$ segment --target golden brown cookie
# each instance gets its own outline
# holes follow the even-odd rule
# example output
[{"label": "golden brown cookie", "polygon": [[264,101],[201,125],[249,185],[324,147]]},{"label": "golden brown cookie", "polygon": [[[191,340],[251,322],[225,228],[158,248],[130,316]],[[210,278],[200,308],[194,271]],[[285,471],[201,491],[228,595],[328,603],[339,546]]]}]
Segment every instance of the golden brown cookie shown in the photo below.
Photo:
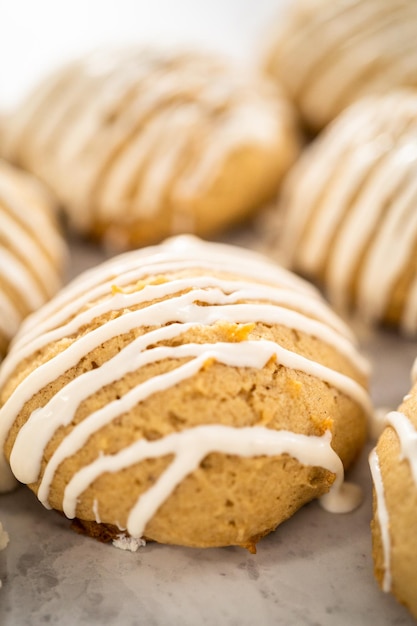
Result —
[{"label": "golden brown cookie", "polygon": [[54,213],[52,200],[40,184],[31,177],[0,161],[0,359],[5,353],[10,341],[18,329],[21,322],[28,314],[41,306],[61,287],[63,266],[66,256],[66,247],[59,232]]},{"label": "golden brown cookie", "polygon": [[417,387],[415,383],[410,393],[405,398],[398,410],[387,415],[385,428],[370,456],[370,463],[374,487],[374,499],[372,529],[374,568],[375,575],[382,589],[386,592],[390,592],[417,617],[417,584],[416,580],[417,562],[417,538],[416,531],[417,509]]},{"label": "golden brown cookie", "polygon": [[299,152],[292,112],[280,93],[267,81],[210,56],[171,50],[129,48],[98,52],[65,66],[39,86],[8,121],[0,151],[13,161],[35,173],[52,188],[61,202],[71,224],[78,231],[105,242],[111,246],[121,248],[157,242],[171,234],[191,232],[207,236],[243,220],[274,197],[282,177]]},{"label": "golden brown cookie", "polygon": [[282,195],[283,222],[281,239],[284,255],[291,267],[323,285],[331,302],[341,311],[356,310],[363,319],[371,323],[381,322],[394,326],[411,335],[417,332],[417,161],[417,94],[402,90],[384,97],[368,97],[350,107],[316,139],[291,172]]},{"label": "golden brown cookie", "polygon": [[349,105],[360,98],[372,94],[384,94],[398,88],[417,86],[417,40],[416,36],[417,6],[415,0],[303,0],[294,0],[288,4],[287,12],[281,17],[277,29],[271,36],[271,44],[266,57],[267,73],[283,85],[307,126],[314,130],[320,130]]},{"label": "golden brown cookie", "polygon": [[29,485],[44,505],[64,512],[68,518],[77,518],[76,527],[98,538],[132,537],[138,541],[143,537],[161,542],[200,547],[238,545],[253,549],[256,542],[310,500],[327,494],[326,507],[336,509],[343,469],[350,466],[364,445],[369,399],[366,390],[367,366],[357,352],[348,328],[330,310],[313,287],[254,252],[184,236],[167,240],[163,244],[119,256],[80,276],[24,325],[0,371],[1,398],[0,437],[6,458],[0,467],[0,478],[9,476],[8,461],[17,479]]}]

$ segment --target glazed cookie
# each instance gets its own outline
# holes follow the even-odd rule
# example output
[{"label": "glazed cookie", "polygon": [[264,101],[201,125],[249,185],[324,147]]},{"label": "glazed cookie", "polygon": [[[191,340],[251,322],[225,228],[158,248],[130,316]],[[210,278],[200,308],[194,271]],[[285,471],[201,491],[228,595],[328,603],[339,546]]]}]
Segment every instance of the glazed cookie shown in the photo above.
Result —
[{"label": "glazed cookie", "polygon": [[417,200],[417,94],[409,92],[397,92],[386,97],[369,97],[348,108],[311,146],[289,175],[282,197],[282,208],[285,215],[282,227],[282,244],[284,255],[293,268],[324,285],[330,300],[340,310],[356,310],[362,318],[371,323],[381,322],[397,327],[411,335],[417,332],[417,214],[415,209]]},{"label": "glazed cookie", "polygon": [[21,322],[30,312],[35,310],[48,300],[61,286],[61,278],[66,252],[66,247],[58,231],[51,199],[38,182],[9,165],[0,161],[0,359],[5,353],[10,340],[16,332]]},{"label": "glazed cookie", "polygon": [[288,5],[288,11],[280,20],[279,30],[272,34],[272,44],[266,56],[267,73],[282,83],[307,126],[314,130],[320,130],[345,108],[361,97],[373,94],[383,94],[398,88],[417,86],[417,40],[416,36],[417,6],[415,0],[295,0]]},{"label": "glazed cookie", "polygon": [[44,505],[61,511],[94,537],[139,542],[145,537],[159,542],[201,547],[237,545],[253,550],[256,542],[307,502],[323,495],[330,510],[352,505],[339,499],[343,470],[354,462],[365,440],[369,398],[366,390],[367,366],[355,348],[349,331],[310,285],[253,252],[182,235],[155,247],[123,254],[82,275],[42,309],[26,321],[0,371],[1,396],[0,437],[4,454],[0,475],[5,485],[11,478],[8,462],[17,479],[29,485]]},{"label": "glazed cookie", "polygon": [[61,202],[73,227],[80,232],[109,243],[113,247],[122,248],[157,242],[170,234],[193,232],[208,236],[242,220],[274,197],[282,177],[298,152],[298,142],[289,105],[269,82],[228,66],[220,60],[199,54],[145,49],[129,49],[120,51],[98,52],[65,67],[44,82],[10,119],[3,143],[3,151],[9,159],[34,172],[52,188]]},{"label": "glazed cookie", "polygon": [[386,426],[370,456],[370,463],[374,486],[374,508],[372,525],[373,551],[375,576],[384,591],[393,593],[397,599],[409,609],[417,619],[417,595],[416,590],[417,548],[416,524],[417,514],[417,409],[416,362],[414,369],[414,386],[397,411],[389,413],[386,418]]}]

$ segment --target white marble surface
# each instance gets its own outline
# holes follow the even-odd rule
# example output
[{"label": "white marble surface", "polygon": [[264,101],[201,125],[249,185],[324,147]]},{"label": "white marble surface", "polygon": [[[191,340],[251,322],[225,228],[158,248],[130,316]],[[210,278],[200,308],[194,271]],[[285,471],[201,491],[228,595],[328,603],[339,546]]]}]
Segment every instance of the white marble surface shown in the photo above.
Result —
[{"label": "white marble surface", "polygon": [[[68,521],[42,507],[26,488],[0,498],[0,518],[10,535],[10,544],[0,555],[0,578],[4,579],[0,593],[0,622],[1,626],[82,625],[120,625],[243,626],[280,624],[287,626],[358,626],[375,623],[379,626],[410,625],[415,623],[405,609],[391,597],[382,593],[373,578],[369,524],[371,516],[371,486],[367,460],[369,445],[349,477],[364,488],[365,499],[358,511],[345,515],[327,514],[316,502],[307,506],[258,544],[258,554],[252,555],[238,548],[200,550],[149,544],[135,553],[125,552],[70,532]],[[364,351],[374,364],[373,393],[376,406],[395,407],[408,390],[410,366],[417,352],[417,342],[402,340],[394,333],[380,333],[363,338]],[[95,248],[73,243],[72,275],[104,257]]]}]

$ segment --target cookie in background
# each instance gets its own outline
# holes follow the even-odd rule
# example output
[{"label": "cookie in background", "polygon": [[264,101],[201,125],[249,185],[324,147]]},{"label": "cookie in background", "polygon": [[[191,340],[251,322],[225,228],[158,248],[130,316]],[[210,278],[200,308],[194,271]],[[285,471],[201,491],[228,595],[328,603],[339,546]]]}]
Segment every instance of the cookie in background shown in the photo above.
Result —
[{"label": "cookie in background", "polygon": [[55,192],[72,227],[80,233],[105,243],[113,249],[122,249],[157,242],[172,234],[190,232],[206,237],[220,233],[258,211],[275,197],[283,175],[298,155],[299,142],[292,109],[272,83],[244,68],[238,68],[217,57],[195,52],[141,47],[137,48],[101,50],[66,65],[45,80],[8,119],[0,149],[4,156],[37,175]]},{"label": "cookie in background", "polygon": [[319,131],[347,107],[359,98],[373,94],[384,94],[398,88],[417,87],[417,5],[415,0],[302,0],[293,0],[278,17],[276,29],[271,31],[269,47],[265,55],[264,64],[267,74],[282,84],[288,96],[295,106],[306,127],[313,131]]},{"label": "cookie in background", "polygon": [[417,330],[417,93],[410,91],[399,91],[388,95],[364,98],[347,109],[311,144],[288,175],[281,197],[282,220],[280,242],[281,251],[289,266],[323,286],[331,302],[341,313],[357,313],[358,318],[370,325],[383,324],[392,326],[411,336],[416,336]]},{"label": "cookie in background", "polygon": [[56,293],[62,285],[64,271],[67,258],[67,247],[61,235],[55,212],[55,205],[50,195],[37,180],[0,160],[0,359],[5,354],[9,344],[17,331],[23,319],[31,312],[36,310]]}]

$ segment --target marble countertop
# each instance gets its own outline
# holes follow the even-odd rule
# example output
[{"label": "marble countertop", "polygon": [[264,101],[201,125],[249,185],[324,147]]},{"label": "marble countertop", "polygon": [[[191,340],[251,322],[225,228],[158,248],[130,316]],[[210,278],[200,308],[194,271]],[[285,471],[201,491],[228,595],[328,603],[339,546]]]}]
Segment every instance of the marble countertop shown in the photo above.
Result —
[{"label": "marble countertop", "polygon": [[[160,626],[165,625],[197,626],[201,625],[232,626],[281,624],[287,626],[345,626],[370,624],[411,626],[415,623],[407,611],[390,596],[381,592],[373,578],[370,528],[372,493],[367,459],[371,443],[348,478],[362,486],[365,497],[362,506],[353,513],[342,515],[327,514],[316,502],[309,504],[258,544],[258,554],[252,555],[240,548],[209,549],[205,550],[172,547],[150,543],[135,553],[126,552],[71,532],[67,520],[41,506],[29,490],[23,487],[13,493],[0,497],[0,519],[10,535],[10,544],[0,555],[0,578],[4,581],[0,593],[0,622],[1,626],[80,625]],[[400,338],[394,333],[380,333],[364,336],[363,349],[374,365],[372,391],[376,406],[395,408],[409,387],[411,364],[417,352],[417,343]],[[80,246],[73,253],[72,274],[97,261],[97,250]]]}]

